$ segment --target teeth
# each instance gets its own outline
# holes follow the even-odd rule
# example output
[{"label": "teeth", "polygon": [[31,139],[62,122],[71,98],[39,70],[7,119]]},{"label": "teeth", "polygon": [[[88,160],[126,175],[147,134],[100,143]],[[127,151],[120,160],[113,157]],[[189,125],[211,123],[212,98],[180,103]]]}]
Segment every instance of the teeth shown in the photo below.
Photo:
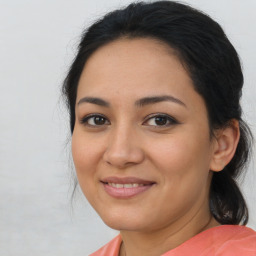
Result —
[{"label": "teeth", "polygon": [[130,188],[134,187],[145,186],[142,184],[135,183],[129,184],[120,184],[112,183],[108,183],[108,185],[116,188]]},{"label": "teeth", "polygon": [[133,184],[124,184],[124,188],[132,188],[133,186]]}]

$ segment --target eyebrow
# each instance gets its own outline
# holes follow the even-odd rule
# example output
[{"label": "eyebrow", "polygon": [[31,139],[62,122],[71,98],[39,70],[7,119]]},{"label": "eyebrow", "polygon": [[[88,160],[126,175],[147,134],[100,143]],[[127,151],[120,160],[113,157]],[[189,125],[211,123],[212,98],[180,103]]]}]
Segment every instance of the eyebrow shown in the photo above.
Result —
[{"label": "eyebrow", "polygon": [[146,105],[153,104],[161,102],[168,101],[176,103],[181,105],[185,107],[186,107],[185,103],[178,99],[172,96],[166,95],[162,95],[164,96],[159,96],[147,97],[137,100],[135,103],[136,106],[142,107]]},{"label": "eyebrow", "polygon": [[111,104],[106,101],[100,98],[92,97],[85,97],[81,99],[80,99],[78,103],[76,104],[79,105],[82,103],[89,103],[94,104],[105,107],[109,107],[110,105]]},{"label": "eyebrow", "polygon": [[[135,106],[140,107],[144,107],[142,106],[153,104],[162,102],[167,101],[173,102],[181,105],[185,107],[186,107],[185,103],[184,103],[180,100],[172,96],[168,95],[163,95],[161,96],[155,96],[142,98],[138,100],[135,102]],[[83,97],[82,100],[81,98],[77,104],[78,105],[80,105],[82,103],[89,103],[105,107],[110,107],[110,103],[100,98],[94,97]]]}]

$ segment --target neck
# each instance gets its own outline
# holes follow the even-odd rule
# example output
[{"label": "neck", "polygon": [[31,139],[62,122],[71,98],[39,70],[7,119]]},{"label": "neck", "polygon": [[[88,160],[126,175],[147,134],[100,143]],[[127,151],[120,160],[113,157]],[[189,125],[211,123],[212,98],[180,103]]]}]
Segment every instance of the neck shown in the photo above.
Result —
[{"label": "neck", "polygon": [[[137,256],[141,255],[148,256],[158,256],[170,250],[175,248],[199,233],[212,227],[218,226],[219,224],[212,216],[210,213],[206,216],[203,216],[199,213],[194,216],[188,221],[184,223],[184,219],[169,225],[168,227],[152,231],[143,232],[133,231],[121,231],[121,235],[123,240],[120,250],[120,256]],[[178,223],[183,223],[182,225]]]}]

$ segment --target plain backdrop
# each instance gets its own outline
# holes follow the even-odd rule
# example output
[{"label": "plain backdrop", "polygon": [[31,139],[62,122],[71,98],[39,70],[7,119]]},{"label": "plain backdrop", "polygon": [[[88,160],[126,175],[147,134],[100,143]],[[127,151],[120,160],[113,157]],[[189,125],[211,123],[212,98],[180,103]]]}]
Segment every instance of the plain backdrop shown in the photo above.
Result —
[{"label": "plain backdrop", "polygon": [[[72,170],[70,162],[70,145],[68,117],[60,96],[60,88],[70,63],[74,56],[82,30],[106,12],[125,5],[132,1],[124,0],[71,0],[0,0],[0,125],[0,256],[39,256],[43,255],[52,256],[84,256],[94,251],[115,236],[117,232],[105,226],[80,193],[78,193],[72,207],[69,199],[72,191],[71,176]],[[221,24],[240,55],[242,61],[245,78],[245,85],[242,103],[246,119],[256,136],[256,91],[255,87],[256,75],[256,31],[255,0],[187,0],[186,2],[206,12]],[[242,184],[242,188],[249,205],[251,218],[248,226],[256,228],[256,190],[254,186],[256,179],[255,169],[251,163],[247,176]]]}]

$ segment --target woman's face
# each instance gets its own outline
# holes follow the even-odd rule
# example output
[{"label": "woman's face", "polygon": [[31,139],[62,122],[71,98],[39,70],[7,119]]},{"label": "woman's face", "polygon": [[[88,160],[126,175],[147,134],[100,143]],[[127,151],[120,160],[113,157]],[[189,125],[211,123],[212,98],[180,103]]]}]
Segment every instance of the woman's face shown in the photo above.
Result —
[{"label": "woman's face", "polygon": [[208,194],[211,177],[210,171],[213,154],[213,142],[210,140],[206,106],[201,96],[194,90],[191,79],[181,63],[169,47],[152,39],[120,39],[97,50],[86,63],[79,82],[77,94],[76,111],[76,120],[72,140],[72,153],[79,183],[84,194],[106,224],[115,229],[122,230],[145,231],[162,228],[180,221],[189,221],[198,213],[205,217],[209,212],[208,205]]}]

